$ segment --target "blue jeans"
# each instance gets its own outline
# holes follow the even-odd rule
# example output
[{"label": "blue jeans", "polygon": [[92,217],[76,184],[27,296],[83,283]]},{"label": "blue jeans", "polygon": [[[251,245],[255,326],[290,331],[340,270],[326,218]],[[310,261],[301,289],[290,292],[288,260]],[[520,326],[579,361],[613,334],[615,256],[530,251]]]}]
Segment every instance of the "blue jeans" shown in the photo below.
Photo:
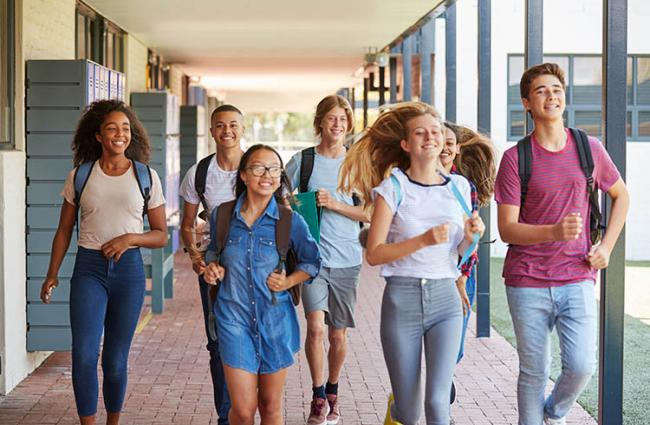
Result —
[{"label": "blue jeans", "polygon": [[463,325],[461,337],[460,347],[457,360],[457,363],[460,362],[464,355],[464,346],[468,324],[471,313],[471,306],[473,305],[476,291],[476,267],[473,267],[470,274],[466,282],[466,291],[470,304],[470,308],[468,308],[466,313],[463,318]]},{"label": "blue jeans", "polygon": [[143,302],[145,285],[145,274],[140,251],[136,248],[127,250],[117,262],[105,259],[100,250],[92,250],[79,247],[71,280],[70,305],[70,318],[72,334],[72,379],[77,411],[80,416],[95,416],[97,409],[98,387],[97,364],[102,336],[104,332],[104,340],[102,353],[103,389],[104,402],[107,412],[114,413],[121,411],[127,384],[127,364],[130,347]]},{"label": "blue jeans", "polygon": [[212,286],[205,282],[201,274],[199,277],[199,289],[201,298],[205,329],[208,342],[206,347],[210,355],[210,369],[213,385],[214,404],[219,418],[217,424],[224,425],[228,425],[228,414],[231,404],[227,389],[223,367],[219,351],[219,341],[211,339],[208,327],[209,311],[213,308],[209,301],[209,288]]},{"label": "blue jeans", "polygon": [[[566,416],[572,406],[593,375],[596,366],[597,344],[597,308],[595,298],[595,290],[593,281],[582,282],[547,288],[506,287],[507,298],[516,336],[519,360],[518,397],[519,425],[542,425],[544,415],[556,419]],[[550,337],[553,327],[557,328],[560,344],[562,371],[556,382],[550,395],[545,399],[544,392],[549,377],[551,364]]]},{"label": "blue jeans", "polygon": [[415,425],[421,415],[423,400],[420,388],[422,352],[424,348],[426,367],[425,372],[426,376],[424,405],[427,425],[449,425],[450,406],[449,402],[450,390],[460,341],[462,322],[462,308],[460,298],[453,279],[423,279],[393,276],[386,278],[387,282],[382,300],[380,332],[382,346],[395,400],[391,413],[394,419],[405,425]]}]

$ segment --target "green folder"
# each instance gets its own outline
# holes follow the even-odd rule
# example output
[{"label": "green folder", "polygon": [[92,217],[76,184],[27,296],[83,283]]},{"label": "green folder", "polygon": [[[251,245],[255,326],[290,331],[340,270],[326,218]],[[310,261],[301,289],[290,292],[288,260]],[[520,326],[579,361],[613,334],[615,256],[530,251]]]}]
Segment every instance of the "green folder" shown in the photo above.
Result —
[{"label": "green folder", "polygon": [[321,210],[316,204],[316,191],[308,192],[299,193],[294,196],[296,202],[291,204],[292,209],[300,214],[305,220],[313,237],[316,242],[320,242],[320,225],[319,225]]}]

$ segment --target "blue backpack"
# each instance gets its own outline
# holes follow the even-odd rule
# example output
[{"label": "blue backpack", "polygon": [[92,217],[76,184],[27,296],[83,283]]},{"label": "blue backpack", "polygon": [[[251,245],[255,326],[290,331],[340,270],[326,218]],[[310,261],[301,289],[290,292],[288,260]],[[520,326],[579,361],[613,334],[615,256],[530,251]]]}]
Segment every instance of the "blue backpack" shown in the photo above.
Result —
[{"label": "blue backpack", "polygon": [[[152,183],[151,170],[149,166],[143,163],[131,159],[133,169],[135,173],[139,188],[144,200],[143,213],[143,219],[148,209],[148,205]],[[81,163],[75,171],[74,177],[75,203],[77,211],[77,216],[80,206],[80,201],[81,197],[96,161]]]}]

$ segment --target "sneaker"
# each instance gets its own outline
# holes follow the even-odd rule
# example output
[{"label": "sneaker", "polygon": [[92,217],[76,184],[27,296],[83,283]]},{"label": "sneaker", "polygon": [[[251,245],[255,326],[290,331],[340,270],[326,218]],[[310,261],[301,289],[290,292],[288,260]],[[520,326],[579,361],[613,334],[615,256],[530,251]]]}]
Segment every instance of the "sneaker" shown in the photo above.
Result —
[{"label": "sneaker", "polygon": [[394,397],[392,393],[389,395],[386,414],[384,422],[384,425],[402,425],[400,422],[393,420],[391,412],[392,405],[394,404]]},{"label": "sneaker", "polygon": [[338,396],[335,394],[327,394],[327,399],[329,407],[329,413],[327,416],[327,425],[334,425],[338,424],[340,417],[340,412],[338,404]]},{"label": "sneaker", "polygon": [[544,417],[544,424],[547,425],[566,425],[566,418],[564,417],[556,419],[551,418],[545,414]]},{"label": "sneaker", "polygon": [[450,405],[454,403],[456,398],[456,388],[454,383],[452,380],[452,383],[450,395]]},{"label": "sneaker", "polygon": [[309,417],[306,425],[327,425],[327,416],[329,413],[329,405],[328,400],[324,398],[314,397],[311,403],[311,408]]}]

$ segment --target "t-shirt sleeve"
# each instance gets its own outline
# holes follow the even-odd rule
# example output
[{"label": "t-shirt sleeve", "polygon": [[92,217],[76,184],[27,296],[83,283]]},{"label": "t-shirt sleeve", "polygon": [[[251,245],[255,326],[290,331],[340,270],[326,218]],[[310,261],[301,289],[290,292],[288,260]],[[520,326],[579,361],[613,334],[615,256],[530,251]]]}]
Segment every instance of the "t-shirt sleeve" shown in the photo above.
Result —
[{"label": "t-shirt sleeve", "polygon": [[195,164],[187,171],[182,181],[180,188],[180,195],[185,202],[192,204],[198,205],[200,202],[200,198],[197,193],[195,187],[195,174],[197,165]]},{"label": "t-shirt sleeve", "polygon": [[391,176],[381,182],[380,185],[372,189],[372,193],[371,194],[373,202],[376,200],[377,196],[381,196],[386,202],[393,213],[396,211],[396,205],[397,201],[396,197],[396,193],[393,182]]},{"label": "t-shirt sleeve", "polygon": [[71,170],[67,176],[64,185],[62,192],[60,194],[63,198],[71,204],[75,205],[74,176],[76,168]]},{"label": "t-shirt sleeve", "polygon": [[591,137],[589,137],[590,146],[592,151],[592,155],[594,162],[594,180],[598,188],[604,192],[607,192],[618,180],[621,177],[619,172],[605,148],[603,144],[598,139]]},{"label": "t-shirt sleeve", "polygon": [[501,161],[496,178],[495,187],[495,199],[497,203],[519,206],[521,203],[521,187],[518,172],[518,168],[517,147],[515,146],[505,152]]},{"label": "t-shirt sleeve", "polygon": [[297,152],[299,153],[294,154],[287,164],[285,168],[285,172],[290,182],[293,191],[299,191],[299,176],[301,164],[301,152]]},{"label": "t-shirt sleeve", "polygon": [[161,182],[159,177],[156,171],[152,167],[151,169],[152,185],[150,193],[150,198],[148,204],[148,208],[151,209],[157,208],[165,203]]}]

